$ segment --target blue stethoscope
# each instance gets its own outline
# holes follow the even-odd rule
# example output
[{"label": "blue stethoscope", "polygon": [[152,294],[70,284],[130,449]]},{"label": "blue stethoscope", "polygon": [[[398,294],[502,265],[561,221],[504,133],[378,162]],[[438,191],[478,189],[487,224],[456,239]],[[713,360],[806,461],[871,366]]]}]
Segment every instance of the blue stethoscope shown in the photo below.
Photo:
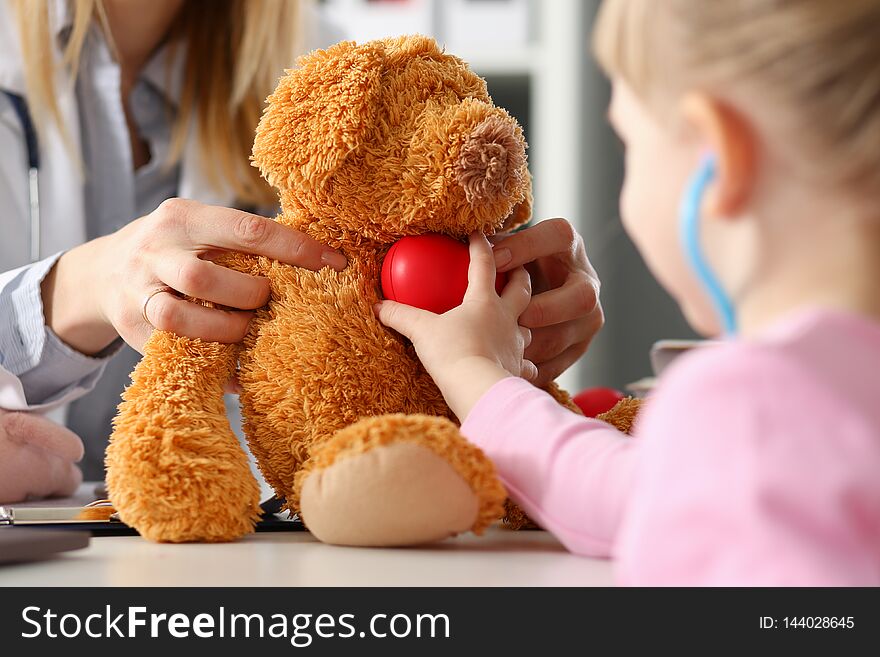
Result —
[{"label": "blue stethoscope", "polygon": [[39,198],[39,153],[37,135],[26,101],[22,96],[8,91],[4,91],[17,115],[22,127],[25,138],[27,153],[30,232],[30,258],[32,263],[40,260],[41,234],[40,207]]},{"label": "blue stethoscope", "polygon": [[708,184],[714,179],[716,171],[715,157],[707,156],[689,181],[681,202],[679,217],[680,238],[686,259],[709,297],[719,318],[725,336],[730,337],[736,333],[737,327],[736,313],[732,301],[723,288],[705,258],[700,241],[700,225],[702,201]]}]

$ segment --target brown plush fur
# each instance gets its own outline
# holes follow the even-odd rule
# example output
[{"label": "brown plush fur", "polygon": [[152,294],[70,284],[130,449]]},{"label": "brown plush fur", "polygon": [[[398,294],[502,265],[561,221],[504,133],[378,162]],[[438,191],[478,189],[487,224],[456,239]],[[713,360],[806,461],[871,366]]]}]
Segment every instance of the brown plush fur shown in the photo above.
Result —
[{"label": "brown plush fur", "polygon": [[250,471],[248,461],[226,419],[222,388],[234,371],[236,347],[192,340],[157,331],[148,342],[144,357],[132,375],[132,384],[125,393],[106,458],[108,491],[122,521],[138,529],[143,536],[158,541],[221,541],[250,532],[259,516],[259,488]]},{"label": "brown plush fur", "polygon": [[[271,299],[254,319],[242,346],[217,345],[155,332],[124,396],[107,457],[109,495],[122,520],[156,541],[231,540],[251,531],[258,514],[257,487],[225,418],[221,388],[238,363],[244,426],[250,446],[267,481],[308,524],[308,510],[300,507],[300,490],[309,476],[343,459],[357,459],[372,450],[396,443],[418,443],[441,457],[471,488],[479,510],[472,529],[477,532],[501,515],[505,493],[485,455],[460,435],[451,412],[405,339],[380,324],[371,309],[378,300],[381,259],[393,243],[404,236],[436,231],[462,239],[475,229],[488,234],[523,223],[530,217],[531,189],[521,128],[504,110],[494,106],[481,79],[426,37],[405,37],[357,45],[347,42],[306,56],[281,81],[269,100],[254,143],[254,163],[279,191],[282,212],[276,219],[346,253],[350,265],[343,271],[311,271],[256,257],[228,254],[220,264],[271,279]],[[553,386],[551,392],[571,408],[569,396]],[[394,536],[382,538],[381,544],[394,544]]]}]

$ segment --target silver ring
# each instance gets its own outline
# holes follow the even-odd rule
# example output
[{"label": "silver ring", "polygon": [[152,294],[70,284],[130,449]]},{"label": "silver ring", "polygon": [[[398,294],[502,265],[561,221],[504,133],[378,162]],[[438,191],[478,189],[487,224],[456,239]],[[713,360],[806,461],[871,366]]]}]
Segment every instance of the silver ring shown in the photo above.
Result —
[{"label": "silver ring", "polygon": [[158,294],[168,292],[173,294],[174,290],[166,285],[164,285],[154,290],[145,296],[142,306],[142,317],[146,323],[155,328],[147,316],[147,306],[151,299]]}]

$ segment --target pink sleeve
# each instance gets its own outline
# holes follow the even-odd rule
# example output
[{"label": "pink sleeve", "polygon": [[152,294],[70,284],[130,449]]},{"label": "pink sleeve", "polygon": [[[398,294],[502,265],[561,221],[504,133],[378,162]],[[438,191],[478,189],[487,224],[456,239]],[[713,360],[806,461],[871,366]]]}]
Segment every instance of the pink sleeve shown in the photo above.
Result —
[{"label": "pink sleeve", "polygon": [[560,406],[552,397],[523,380],[511,377],[498,382],[478,401],[462,426],[462,434],[483,449],[494,462],[511,498],[521,506],[531,518],[553,534],[572,552],[592,556],[610,556],[631,487],[636,451],[634,441],[606,423],[580,416]]},{"label": "pink sleeve", "polygon": [[639,422],[640,470],[616,549],[618,582],[630,585],[880,585],[880,467],[876,437],[847,398],[808,369],[764,349],[737,347],[720,349],[716,354],[691,359],[669,374]]}]

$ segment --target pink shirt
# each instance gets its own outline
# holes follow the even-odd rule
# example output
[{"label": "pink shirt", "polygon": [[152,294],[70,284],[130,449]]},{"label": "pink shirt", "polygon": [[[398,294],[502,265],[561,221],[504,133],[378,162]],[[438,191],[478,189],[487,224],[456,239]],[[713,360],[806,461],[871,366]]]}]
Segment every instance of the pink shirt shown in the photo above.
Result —
[{"label": "pink shirt", "polygon": [[463,433],[494,460],[511,497],[536,521],[559,538],[569,550],[588,556],[614,556],[618,583],[632,585],[880,585],[880,326],[863,318],[831,311],[813,311],[788,318],[753,341],[735,341],[685,354],[669,368],[640,415],[632,439],[600,421],[580,417],[563,408],[542,391],[515,377],[500,381],[480,399],[462,426]]}]

